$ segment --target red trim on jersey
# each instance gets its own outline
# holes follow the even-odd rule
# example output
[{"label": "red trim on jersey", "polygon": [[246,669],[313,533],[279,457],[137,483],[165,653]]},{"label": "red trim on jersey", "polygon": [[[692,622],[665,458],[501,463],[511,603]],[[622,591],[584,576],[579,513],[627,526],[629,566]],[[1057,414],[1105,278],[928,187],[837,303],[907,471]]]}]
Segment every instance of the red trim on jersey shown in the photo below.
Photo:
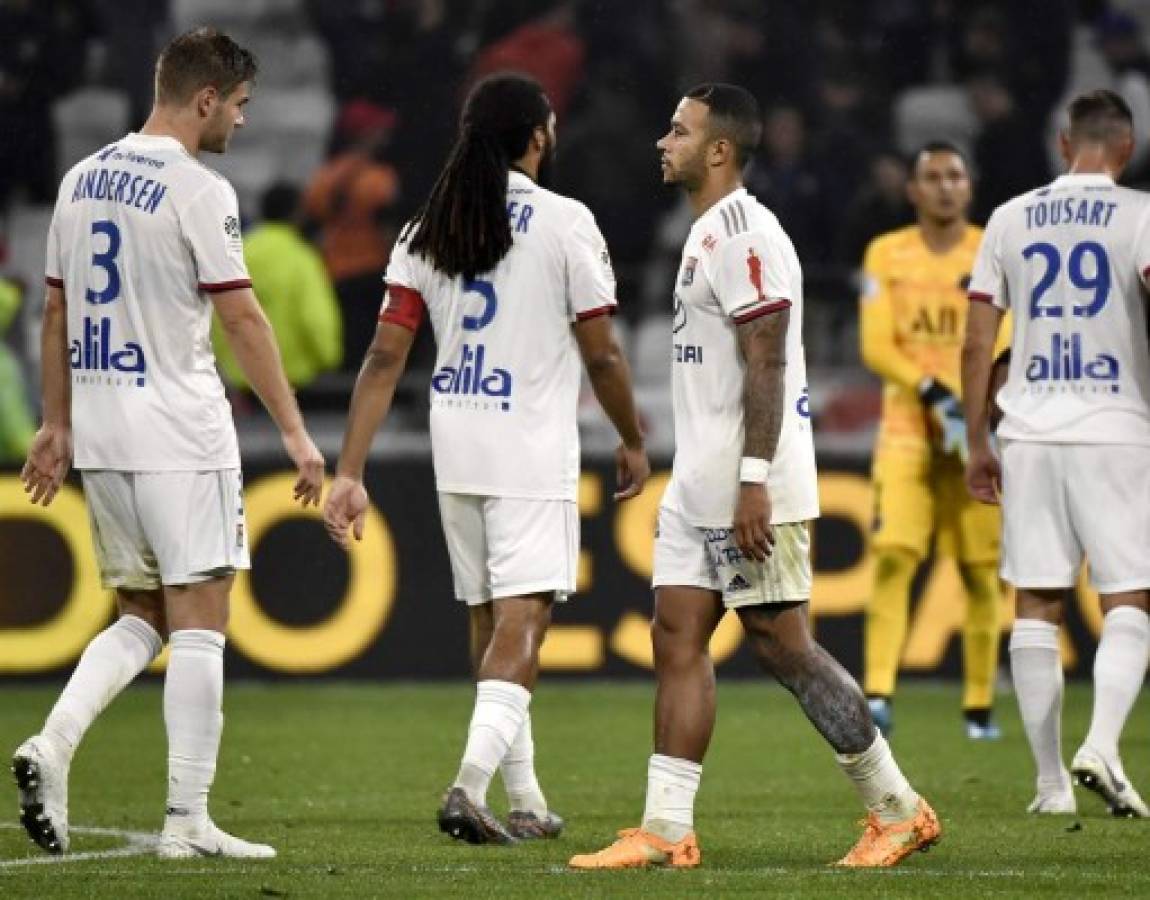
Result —
[{"label": "red trim on jersey", "polygon": [[977,302],[993,304],[994,303],[994,299],[993,295],[981,292],[972,291],[968,293],[968,299],[973,302]]},{"label": "red trim on jersey", "polygon": [[400,285],[388,285],[378,319],[381,324],[385,322],[401,326],[413,332],[417,332],[426,312],[426,304],[419,291]]},{"label": "red trim on jersey", "polygon": [[45,279],[47,285],[51,287],[63,289],[65,286],[63,279],[50,276],[46,276]]},{"label": "red trim on jersey", "polygon": [[584,321],[604,315],[615,315],[617,308],[615,304],[609,304],[576,313],[576,321]]},{"label": "red trim on jersey", "polygon": [[249,288],[253,285],[250,279],[237,279],[231,281],[212,283],[201,282],[198,286],[199,290],[209,293],[219,293],[242,288]]},{"label": "red trim on jersey", "polygon": [[1150,264],[1142,270],[1142,276],[1143,280],[1150,280]]},{"label": "red trim on jersey", "polygon": [[744,324],[765,315],[783,310],[791,307],[793,302],[789,299],[783,298],[778,298],[762,305],[757,306],[744,313],[732,317],[736,325]]}]

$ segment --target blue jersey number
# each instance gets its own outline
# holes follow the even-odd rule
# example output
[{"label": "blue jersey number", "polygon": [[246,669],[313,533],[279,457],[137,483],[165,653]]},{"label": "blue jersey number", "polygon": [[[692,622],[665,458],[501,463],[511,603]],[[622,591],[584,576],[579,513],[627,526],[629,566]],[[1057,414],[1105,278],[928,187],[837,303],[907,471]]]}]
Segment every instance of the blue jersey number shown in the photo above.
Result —
[{"label": "blue jersey number", "polygon": [[121,239],[120,232],[116,224],[106,219],[92,222],[91,233],[94,239],[101,234],[107,236],[107,248],[102,252],[93,252],[91,265],[95,268],[101,268],[106,274],[106,285],[100,292],[88,287],[85,295],[87,302],[95,304],[106,304],[118,299],[121,289],[121,277],[115,261],[121,247]]},{"label": "blue jersey number", "polygon": [[475,293],[480,295],[484,301],[483,309],[478,316],[470,315],[464,315],[462,321],[463,330],[478,331],[490,324],[496,314],[498,303],[494,287],[491,282],[480,279],[466,279],[463,286],[465,293]]},{"label": "blue jersey number", "polygon": [[[1112,281],[1109,260],[1104,247],[1095,241],[1084,241],[1077,244],[1071,249],[1067,259],[1067,274],[1072,285],[1079,290],[1093,293],[1089,303],[1072,305],[1070,311],[1074,317],[1091,317],[1097,315],[1106,304],[1111,288]],[[1045,264],[1045,270],[1031,293],[1029,311],[1031,319],[1044,317],[1061,318],[1066,314],[1065,307],[1056,303],[1044,303],[1043,298],[1054,284],[1060,274],[1062,265],[1061,255],[1057,247],[1047,242],[1037,242],[1027,246],[1022,252],[1024,259],[1029,260],[1036,256],[1041,256]]]}]

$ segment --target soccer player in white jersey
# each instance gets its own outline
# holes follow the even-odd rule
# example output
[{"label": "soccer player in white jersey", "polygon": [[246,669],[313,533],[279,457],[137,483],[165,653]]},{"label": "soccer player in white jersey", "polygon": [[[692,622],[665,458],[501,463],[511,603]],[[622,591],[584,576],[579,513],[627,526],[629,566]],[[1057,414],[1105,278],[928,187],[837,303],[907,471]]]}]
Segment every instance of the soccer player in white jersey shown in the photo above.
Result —
[{"label": "soccer player in white jersey", "polygon": [[[580,539],[576,495],[580,461],[576,414],[581,357],[597,397],[619,433],[617,501],[639,493],[650,471],[632,399],[628,366],[613,336],[609,314],[616,309],[615,284],[606,245],[587,207],[544,188],[554,141],[554,115],[539,84],[519,75],[496,75],[477,84],[465,103],[458,138],[425,206],[405,230],[391,257],[379,325],[357,380],[336,477],[324,511],[332,538],[346,546],[351,532],[361,537],[368,499],[361,479],[372,436],[386,415],[415,333],[425,315],[430,318],[437,344],[437,370],[430,383],[431,437],[440,509],[457,598],[468,605],[477,696],[460,770],[439,811],[438,826],[452,837],[475,843],[509,843],[522,838],[557,837],[563,822],[550,811],[536,778],[529,706],[552,602],[573,593]],[[496,768],[501,772],[511,808],[506,826],[487,809],[486,793]]]},{"label": "soccer player in white jersey", "polygon": [[940,828],[936,815],[908,784],[872,721],[864,695],[848,673],[812,639],[807,620],[811,584],[808,521],[818,515],[817,484],[801,336],[802,276],[794,248],[775,217],[742,187],[742,170],[760,140],[759,106],[747,90],[731,85],[706,83],[686,93],[672,117],[670,131],[658,141],[664,182],[682,185],[697,217],[686,242],[674,292],[672,359],[676,449],[672,476],[660,508],[654,560],[655,613],[652,628],[656,674],[655,752],[649,759],[646,806],[640,827],[621,832],[619,840],[600,852],[573,857],[575,868],[692,867],[702,861],[693,823],[694,801],[715,719],[715,679],[707,644],[727,609],[736,610],[760,664],[788,689],[836,753],[839,764],[858,789],[869,813],[865,834],[839,864],[860,867],[889,866],[938,840]]},{"label": "soccer player in white jersey", "polygon": [[272,331],[251,289],[242,254],[236,197],[225,179],[196,160],[200,151],[223,153],[235,128],[241,126],[256,66],[253,56],[219,31],[198,28],[171,41],[157,60],[155,106],[144,127],[80,162],[63,178],[48,238],[47,295],[42,335],[43,421],[21,476],[33,502],[50,504],[71,464],[81,471],[103,583],[115,591],[120,618],[90,643],[40,733],[20,746],[13,759],[24,826],[35,843],[55,854],[68,850],[67,775],[73,754],[92,721],[159,653],[166,638],[170,648],[163,703],[168,742],[168,812],[157,853],[162,857],[272,857],[274,849],[235,838],[213,825],[206,808],[221,736],[224,635],[234,571],[249,568],[236,434],[211,350],[209,334],[213,305],[239,361],[272,416],[298,473],[295,498],[318,504],[324,461],[308,435],[280,361]]},{"label": "soccer player in white jersey", "polygon": [[[1114,184],[1133,152],[1132,116],[1124,100],[1110,91],[1098,91],[1078,96],[1069,106],[1069,127],[1058,139],[1069,173],[996,209],[989,221],[972,277],[962,376],[971,454],[966,477],[976,499],[1004,506],[1002,577],[1016,587],[1016,618],[1010,642],[1012,676],[1024,725],[1037,768],[1037,794],[1028,810],[1035,813],[1075,813],[1071,776],[1103,798],[1115,815],[1145,817],[1150,813],[1124,773],[1117,742],[1143,683],[1150,653],[1150,452],[1150,352],[1147,345],[1146,300],[1150,274],[1150,196]],[[1085,555],[1105,615],[1094,663],[1094,707],[1089,731],[1067,771],[1062,759],[1060,741],[1063,676],[1057,635],[1067,592],[1075,583]],[[1008,376],[995,398],[1003,416],[997,430],[1002,462],[990,451],[986,404],[992,349],[1002,316],[1009,308],[1014,312]]]}]

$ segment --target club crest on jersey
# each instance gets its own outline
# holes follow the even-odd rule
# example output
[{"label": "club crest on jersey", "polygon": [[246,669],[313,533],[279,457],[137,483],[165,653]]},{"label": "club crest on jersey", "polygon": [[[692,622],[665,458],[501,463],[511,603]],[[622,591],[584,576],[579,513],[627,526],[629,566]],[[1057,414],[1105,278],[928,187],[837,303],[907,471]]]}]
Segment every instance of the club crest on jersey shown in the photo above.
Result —
[{"label": "club crest on jersey", "polygon": [[708,253],[713,252],[717,244],[717,239],[712,235],[708,233],[704,237],[702,241],[702,246]]},{"label": "club crest on jersey", "polygon": [[695,272],[698,261],[698,257],[690,256],[685,261],[680,281],[681,287],[690,287],[693,283]]},{"label": "club crest on jersey", "polygon": [[767,299],[763,289],[762,270],[762,261],[753,248],[748,248],[747,267],[748,265],[748,276],[751,284],[755,289],[757,293],[757,300],[764,301]]},{"label": "club crest on jersey", "polygon": [[496,367],[486,370],[486,347],[481,343],[473,347],[465,343],[462,348],[458,366],[442,366],[431,380],[431,388],[434,394],[448,401],[448,405],[452,405],[451,400],[459,401],[456,405],[474,408],[488,408],[486,403],[491,403],[502,411],[509,411],[513,380],[511,373],[505,369]]}]

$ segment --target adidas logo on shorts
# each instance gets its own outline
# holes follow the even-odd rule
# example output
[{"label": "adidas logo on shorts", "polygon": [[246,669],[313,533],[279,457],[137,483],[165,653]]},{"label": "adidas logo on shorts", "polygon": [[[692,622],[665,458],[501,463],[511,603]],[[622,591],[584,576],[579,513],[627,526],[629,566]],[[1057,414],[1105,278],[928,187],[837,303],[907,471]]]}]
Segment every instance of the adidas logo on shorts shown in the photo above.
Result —
[{"label": "adidas logo on shorts", "polygon": [[732,593],[749,589],[751,585],[742,574],[736,574],[727,585],[726,589],[726,593]]}]

